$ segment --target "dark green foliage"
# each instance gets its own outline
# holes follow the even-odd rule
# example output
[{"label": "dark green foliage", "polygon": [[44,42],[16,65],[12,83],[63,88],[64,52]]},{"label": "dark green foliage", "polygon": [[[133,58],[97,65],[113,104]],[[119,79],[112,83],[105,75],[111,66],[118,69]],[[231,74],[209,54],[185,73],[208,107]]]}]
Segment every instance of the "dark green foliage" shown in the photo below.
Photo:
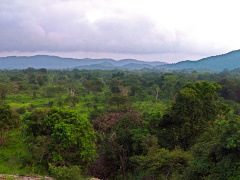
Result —
[{"label": "dark green foliage", "polygon": [[112,76],[112,78],[119,78],[117,77],[122,78],[124,77],[124,72],[116,72],[118,73],[113,73]]},{"label": "dark green foliage", "polygon": [[220,118],[216,122],[213,128],[209,128],[198,140],[196,144],[192,147],[193,156],[194,156],[191,162],[190,166],[185,173],[184,179],[209,179],[216,180],[239,179],[240,177],[240,131],[239,133],[240,127],[240,122],[239,118],[235,119],[227,120]]},{"label": "dark green foliage", "polygon": [[7,85],[2,83],[0,83],[0,94],[3,105],[4,103],[5,102],[8,90]]},{"label": "dark green foliage", "polygon": [[45,82],[42,75],[38,75],[36,79],[38,84],[41,86],[43,86]]},{"label": "dark green foliage", "polygon": [[16,113],[23,114],[26,112],[26,108],[25,107],[21,107],[16,110],[18,112]]},{"label": "dark green foliage", "polygon": [[109,87],[112,93],[120,93],[120,91],[121,93],[120,88],[122,81],[117,79],[118,78],[113,78],[109,83],[110,86]]},{"label": "dark green foliage", "polygon": [[45,68],[40,68],[39,71],[42,75],[45,74],[47,74],[47,69]]},{"label": "dark green foliage", "polygon": [[38,163],[43,164],[46,168],[48,165],[48,163],[52,163],[56,166],[62,166],[71,164],[84,166],[92,161],[96,156],[95,140],[96,140],[95,134],[90,123],[89,123],[87,119],[78,116],[76,112],[72,111],[55,108],[53,108],[49,111],[41,109],[37,109],[32,112],[25,115],[23,119],[23,131],[25,135],[27,146],[28,144],[29,149],[33,155],[33,159]]},{"label": "dark green foliage", "polygon": [[222,85],[221,96],[225,98],[223,99],[229,100],[233,100],[239,103],[240,101],[240,83],[239,81],[235,81],[227,79],[224,79],[219,82]]},{"label": "dark green foliage", "polygon": [[125,96],[121,94],[114,94],[110,97],[109,102],[109,104],[112,106],[116,106],[117,108],[117,110],[123,109],[123,110],[128,108],[128,106],[127,106],[129,103],[128,96]]},{"label": "dark green foliage", "polygon": [[97,78],[91,78],[93,79],[85,80],[83,84],[83,85],[87,90],[88,94],[90,91],[96,92],[94,93],[102,92],[102,89],[104,86],[103,82],[99,79]]},{"label": "dark green foliage", "polygon": [[1,130],[0,138],[0,142],[3,147],[6,145],[5,138],[6,132],[7,132],[16,128],[19,126],[19,118],[18,114],[14,113],[10,107],[9,105],[1,105],[0,108],[0,132]]},{"label": "dark green foliage", "polygon": [[71,106],[75,107],[76,103],[80,102],[79,101],[79,98],[75,96],[69,96],[65,98],[65,102],[67,102],[69,106]]},{"label": "dark green foliage", "polygon": [[36,84],[36,78],[34,74],[29,73],[28,76],[28,83],[31,84]]},{"label": "dark green foliage", "polygon": [[78,166],[72,166],[68,167],[66,166],[60,167],[62,166],[56,167],[50,164],[49,167],[50,175],[58,180],[78,180],[83,179],[81,174],[82,172],[81,168]]},{"label": "dark green foliage", "polygon": [[[142,119],[139,113],[133,110],[125,112],[112,112],[106,115],[101,116],[92,122],[95,130],[101,134],[103,139],[99,141],[101,141],[100,152],[100,156],[101,162],[95,161],[98,165],[104,169],[108,168],[105,166],[111,167],[111,171],[102,176],[98,176],[94,174],[96,177],[103,178],[107,178],[118,174],[117,169],[121,168],[122,170],[123,176],[126,176],[126,170],[130,169],[131,165],[129,159],[133,154],[137,154],[141,153],[141,149],[138,145],[137,136],[136,131],[141,130],[142,124]],[[94,164],[91,171],[96,172],[98,170]],[[141,134],[144,136],[143,130]],[[112,160],[110,164],[109,160]],[[139,141],[141,142],[141,137]]]},{"label": "dark green foliage", "polygon": [[176,148],[171,151],[167,150],[168,149],[160,148],[156,143],[151,145],[153,146],[146,147],[147,149],[146,148],[147,153],[143,155],[138,156],[134,156],[130,159],[135,163],[136,168],[136,172],[137,172],[142,175],[141,179],[171,179],[173,176],[175,179],[179,179],[181,174],[183,173],[185,169],[188,165],[191,157],[190,153],[186,152],[185,153],[182,149]]},{"label": "dark green foliage", "polygon": [[194,144],[196,139],[199,135],[203,133],[204,129],[212,124],[216,118],[219,113],[219,109],[216,104],[215,101],[216,94],[216,90],[220,88],[217,84],[213,84],[206,81],[201,83],[197,82],[195,84],[189,83],[185,85],[183,90],[179,91],[176,97],[175,101],[172,106],[168,113],[164,115],[162,120],[161,127],[166,128],[166,132],[168,136],[167,140],[171,141],[174,146],[172,146],[173,149],[175,145],[179,145],[183,148],[188,148],[189,146]]}]

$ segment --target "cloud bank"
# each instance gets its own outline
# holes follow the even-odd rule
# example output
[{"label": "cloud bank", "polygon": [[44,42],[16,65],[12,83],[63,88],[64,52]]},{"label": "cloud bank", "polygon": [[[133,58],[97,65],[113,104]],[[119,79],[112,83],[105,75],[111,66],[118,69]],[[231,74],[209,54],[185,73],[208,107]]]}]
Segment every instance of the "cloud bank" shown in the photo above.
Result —
[{"label": "cloud bank", "polygon": [[16,0],[2,0],[0,3],[0,54],[6,52],[33,53],[40,52],[52,54],[56,53],[76,56],[78,54],[90,55],[92,54],[104,56],[113,55],[121,55],[137,57],[144,59],[155,57],[155,60],[161,58],[169,59],[166,57],[181,58],[197,57],[229,51],[238,48],[240,44],[238,33],[240,29],[237,25],[239,14],[235,5],[235,1],[228,1],[227,4],[216,1],[213,3],[204,0],[200,3],[184,0],[180,2],[176,0],[164,1],[158,1],[152,0],[141,2],[133,0],[131,2],[123,0],[91,0],[87,1],[67,0],[36,0],[32,1]]}]

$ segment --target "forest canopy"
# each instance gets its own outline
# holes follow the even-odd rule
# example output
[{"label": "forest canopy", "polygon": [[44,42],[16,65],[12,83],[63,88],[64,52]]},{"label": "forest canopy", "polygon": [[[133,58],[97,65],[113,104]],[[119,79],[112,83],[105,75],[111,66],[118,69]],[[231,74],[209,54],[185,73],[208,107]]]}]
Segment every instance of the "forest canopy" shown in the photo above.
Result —
[{"label": "forest canopy", "polygon": [[140,71],[118,70],[53,70],[28,68],[23,70],[0,70],[0,125],[1,129],[0,140],[0,174],[38,174],[52,176],[58,179],[79,179],[89,177],[95,177],[101,179],[201,179],[239,179],[240,149],[240,92],[240,74],[238,69],[216,73],[189,71],[144,70]]}]

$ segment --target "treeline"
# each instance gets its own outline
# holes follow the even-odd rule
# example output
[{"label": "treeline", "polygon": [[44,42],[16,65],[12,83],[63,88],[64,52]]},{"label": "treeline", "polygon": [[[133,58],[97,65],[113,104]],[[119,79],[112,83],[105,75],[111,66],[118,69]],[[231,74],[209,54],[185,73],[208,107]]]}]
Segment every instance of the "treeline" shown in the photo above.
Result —
[{"label": "treeline", "polygon": [[92,71],[75,69],[71,71],[39,69],[28,68],[24,70],[0,70],[0,93],[1,99],[0,108],[1,146],[0,173],[10,173],[11,170],[18,173],[25,173],[46,174],[61,179],[79,179],[85,176],[92,176],[102,179],[202,179],[240,179],[239,165],[240,161],[240,122],[239,118],[240,110],[240,71],[236,69],[232,71],[225,70],[221,73],[177,72],[158,71],[154,72],[138,71],[122,71],[118,70],[104,71],[96,70]]}]

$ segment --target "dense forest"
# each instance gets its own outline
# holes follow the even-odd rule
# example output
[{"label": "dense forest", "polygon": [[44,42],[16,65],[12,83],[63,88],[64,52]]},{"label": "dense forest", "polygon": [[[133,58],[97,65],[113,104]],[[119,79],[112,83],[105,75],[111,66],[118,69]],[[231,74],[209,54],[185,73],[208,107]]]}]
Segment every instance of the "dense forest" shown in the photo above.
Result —
[{"label": "dense forest", "polygon": [[0,126],[1,130],[0,139],[0,174],[35,174],[46,175],[60,179],[83,179],[87,177],[95,177],[101,179],[120,179],[145,180],[149,179],[190,180],[210,179],[215,180],[240,179],[240,69],[226,70],[219,73],[188,71],[141,70],[137,71],[105,70],[54,70],[28,68],[23,70],[0,70]]}]

